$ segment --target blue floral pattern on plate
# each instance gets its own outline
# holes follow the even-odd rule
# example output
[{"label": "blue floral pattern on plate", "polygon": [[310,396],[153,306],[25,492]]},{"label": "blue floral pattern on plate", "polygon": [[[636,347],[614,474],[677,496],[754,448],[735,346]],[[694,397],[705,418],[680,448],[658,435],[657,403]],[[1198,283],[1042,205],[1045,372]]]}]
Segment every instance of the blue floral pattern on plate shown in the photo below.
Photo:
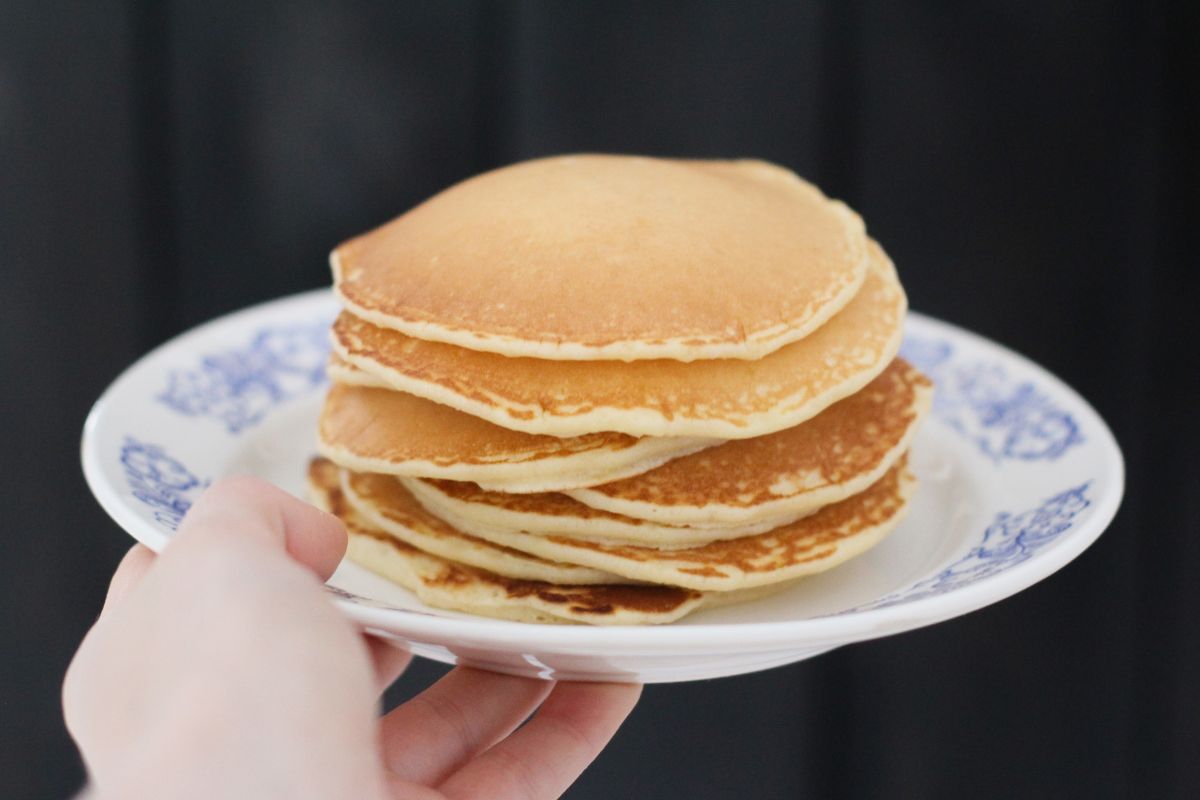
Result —
[{"label": "blue floral pattern on plate", "polygon": [[932,412],[935,418],[948,425],[976,444],[982,453],[996,463],[1009,459],[1029,461],[1058,459],[1070,448],[1084,441],[1077,421],[1031,382],[1013,380],[998,362],[957,360],[951,343],[944,340],[909,335],[905,338],[900,354],[931,377],[936,386]]},{"label": "blue floral pattern on plate", "polygon": [[1061,534],[1071,529],[1078,514],[1091,505],[1088,482],[1066,490],[1046,500],[1037,508],[1018,513],[1000,512],[984,531],[981,542],[962,557],[932,577],[918,582],[903,590],[840,613],[845,614],[887,607],[953,591],[989,577],[1030,559],[1040,550],[1056,540]]},{"label": "blue floral pattern on plate", "polygon": [[174,370],[169,375],[167,388],[155,398],[177,412],[194,417],[210,417],[222,423],[230,434],[237,434],[259,423],[272,408],[325,384],[325,366],[330,347],[328,335],[331,320],[323,318],[314,322],[266,327],[258,331],[244,347],[204,355],[196,369]]},{"label": "blue floral pattern on plate", "polygon": [[176,459],[170,456],[159,446],[140,442],[127,436],[120,452],[120,460],[133,497],[153,510],[154,518],[159,525],[174,532],[194,501],[210,482],[199,478]]}]

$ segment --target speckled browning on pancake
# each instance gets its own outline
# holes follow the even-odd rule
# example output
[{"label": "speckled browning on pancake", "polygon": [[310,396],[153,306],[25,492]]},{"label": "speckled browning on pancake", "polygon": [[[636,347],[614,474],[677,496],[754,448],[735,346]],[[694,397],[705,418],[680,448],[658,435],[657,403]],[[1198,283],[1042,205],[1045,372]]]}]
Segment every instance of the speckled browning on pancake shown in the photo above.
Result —
[{"label": "speckled browning on pancake", "polygon": [[759,161],[684,161],[625,156],[578,155],[540,159],[489,172],[453,186],[392,221],[339,246],[331,256],[337,289],[345,304],[359,316],[417,338],[500,354],[564,360],[758,358],[815,330],[849,300],[863,280],[866,258],[862,219],[786,169]]},{"label": "speckled browning on pancake", "polygon": [[802,514],[852,495],[874,482],[905,452],[932,398],[932,382],[899,357],[878,377],[860,391],[836,403],[812,419],[788,429],[753,439],[732,441],[670,462],[633,478],[569,492],[570,496],[588,505],[622,515],[679,525],[735,523],[766,517]]},{"label": "speckled browning on pancake", "polygon": [[817,331],[756,361],[729,359],[682,363],[675,361],[573,362],[507,357],[417,339],[377,327],[345,312],[334,324],[334,347],[340,357],[397,388],[453,407],[511,429],[569,437],[599,431],[615,431],[640,436],[690,436],[739,439],[759,436],[801,423],[871,381],[892,360],[900,344],[906,299],[891,264],[882,250],[872,243],[872,269],[861,290],[845,308]]},{"label": "speckled browning on pancake", "polygon": [[595,624],[649,624],[671,622],[700,607],[706,599],[702,593],[667,586],[575,585],[513,579],[431,555],[375,527],[346,502],[340,487],[338,468],[326,459],[314,459],[309,466],[309,487],[314,503],[342,519],[349,535],[348,558],[414,592],[420,600],[430,606],[528,622],[550,623],[581,622]]},{"label": "speckled browning on pancake", "polygon": [[[643,546],[607,544],[560,536],[541,536],[493,531],[486,534],[488,540],[546,558],[594,567],[630,578],[700,590],[724,591],[766,585],[822,571],[862,552],[880,541],[902,518],[916,484],[903,459],[873,485],[857,495],[824,508],[810,516],[762,534],[694,547],[666,550]],[[411,496],[398,481],[378,484],[368,503],[356,494],[362,477],[352,476],[348,486],[355,491],[348,496],[356,509],[385,529],[398,521],[392,507],[413,503]]]},{"label": "speckled browning on pancake", "polygon": [[328,392],[318,425],[318,443],[322,454],[350,469],[416,476],[429,476],[476,482],[507,491],[546,491],[587,486],[633,475],[709,445],[709,440],[635,437],[617,433],[599,433],[567,438],[528,434],[501,427],[446,406],[402,392],[385,389],[334,384]]}]

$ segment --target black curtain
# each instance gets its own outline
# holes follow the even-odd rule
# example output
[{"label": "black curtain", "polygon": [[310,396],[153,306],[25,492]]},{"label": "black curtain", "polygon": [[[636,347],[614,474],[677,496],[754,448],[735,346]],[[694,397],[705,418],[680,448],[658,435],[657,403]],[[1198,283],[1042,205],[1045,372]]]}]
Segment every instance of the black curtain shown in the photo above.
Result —
[{"label": "black curtain", "polygon": [[[1198,286],[1193,227],[1197,212],[1197,4],[1138,2],[606,2],[127,2],[9,0],[0,5],[0,306],[6,467],[2,481],[3,657],[0,661],[0,795],[62,798],[80,786],[83,773],[59,719],[58,688],[70,654],[96,614],[110,572],[129,542],[88,497],[76,461],[78,434],[90,401],[137,354],[198,322],[256,301],[327,283],[326,252],[342,239],[383,221],[447,184],[495,165],[570,150],[761,157],[785,164],[857,207],[896,261],[915,308],[969,327],[1033,357],[1080,390],[1112,425],[1128,459],[1128,495],[1112,529],[1074,564],[1026,593],[967,617],[754,676],[650,689],[625,730],[569,797],[840,797],[1200,797],[1200,579],[1196,329]],[[393,690],[393,701],[416,691],[442,669],[425,663]]]}]

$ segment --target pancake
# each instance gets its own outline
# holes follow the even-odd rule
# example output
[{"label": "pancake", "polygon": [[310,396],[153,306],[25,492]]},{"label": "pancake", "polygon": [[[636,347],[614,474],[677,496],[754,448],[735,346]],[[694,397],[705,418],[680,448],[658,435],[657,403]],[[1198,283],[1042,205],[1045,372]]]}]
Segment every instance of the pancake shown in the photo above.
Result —
[{"label": "pancake", "polygon": [[315,505],[339,517],[348,533],[347,558],[413,592],[420,601],[431,607],[461,611],[484,616],[533,623],[656,624],[672,622],[701,607],[756,599],[780,587],[738,592],[706,593],[665,586],[605,584],[581,585],[509,578],[427,553],[371,524],[346,502],[339,484],[338,469],[325,459],[314,459],[309,468],[309,493]]},{"label": "pancake", "polygon": [[[583,565],[642,581],[699,590],[720,592],[770,585],[826,570],[874,546],[901,521],[916,485],[903,459],[874,484],[861,493],[797,521],[763,534],[688,548],[667,549],[630,545],[605,544],[562,536],[540,536],[524,533],[488,532],[486,538],[496,544],[527,552],[545,559]],[[373,524],[390,533],[400,533],[410,516],[413,498],[399,481],[384,475],[350,474],[343,486],[347,502]]]},{"label": "pancake", "polygon": [[508,429],[565,437],[610,430],[631,435],[740,439],[760,436],[797,425],[866,385],[890,363],[900,345],[906,300],[891,263],[881,249],[872,243],[872,268],[862,288],[842,311],[806,338],[787,345],[757,361],[729,359],[684,363],[669,360],[622,362],[574,362],[506,357],[418,339],[373,325],[345,312],[336,320],[333,331],[335,353],[345,361],[387,382],[393,388],[448,405]]},{"label": "pancake", "polygon": [[605,155],[575,155],[532,160],[477,176],[445,190],[385,225],[340,245],[331,255],[336,289],[346,308],[364,320],[420,339],[504,355],[556,360],[595,360],[759,358],[816,330],[855,295],[865,276],[867,257],[864,225],[857,215],[784,168],[759,161],[693,161]]},{"label": "pancake", "polygon": [[390,388],[387,382],[347,363],[335,354],[330,354],[326,366],[326,374],[331,382],[351,386],[378,388]]},{"label": "pancake", "polygon": [[907,451],[920,422],[930,407],[933,391],[931,381],[902,359],[896,358],[882,374],[857,393],[839,401],[806,423],[765,436],[729,442],[667,463],[635,477],[603,485],[568,491],[569,496],[595,509],[670,525],[711,526],[751,524],[758,520],[800,516],[853,495],[874,483]]},{"label": "pancake", "polygon": [[440,480],[404,479],[404,485],[424,507],[467,533],[484,537],[490,532],[569,536],[600,542],[650,545],[658,548],[689,546],[765,532],[857,493],[874,483],[903,455],[931,401],[932,385],[919,371],[899,358],[862,391],[838,402],[812,420],[784,431],[753,439],[728,442],[690,456],[679,458],[637,477],[565,493],[512,494],[487,490],[472,483]]},{"label": "pancake", "polygon": [[346,556],[356,563],[411,591],[427,606],[483,616],[530,623],[657,624],[675,621],[699,607],[704,599],[701,594],[671,587],[577,586],[509,579],[427,554],[356,520],[346,522],[349,537]]},{"label": "pancake", "polygon": [[662,548],[695,546],[719,539],[737,538],[764,532],[796,519],[800,514],[736,525],[702,527],[674,526],[624,516],[588,506],[563,493],[550,492],[519,495],[485,490],[474,483],[408,478],[399,478],[404,486],[426,509],[464,532],[484,538],[491,532],[573,537],[597,542],[644,545]]},{"label": "pancake", "polygon": [[490,489],[508,492],[542,492],[589,486],[638,474],[714,443],[710,439],[637,437],[616,433],[598,433],[568,438],[529,434],[503,428],[452,408],[410,394],[384,389],[334,384],[328,392],[318,425],[318,448],[323,455],[352,470],[475,482]]},{"label": "pancake", "polygon": [[[418,503],[411,501],[408,508],[396,503],[391,510],[395,518],[404,520],[403,529],[390,535],[428,554],[452,560],[458,563],[487,570],[507,578],[577,584],[628,584],[630,580],[599,570],[547,560],[466,535],[424,511]],[[326,459],[315,458],[309,464],[309,485],[342,484],[347,473]]]}]

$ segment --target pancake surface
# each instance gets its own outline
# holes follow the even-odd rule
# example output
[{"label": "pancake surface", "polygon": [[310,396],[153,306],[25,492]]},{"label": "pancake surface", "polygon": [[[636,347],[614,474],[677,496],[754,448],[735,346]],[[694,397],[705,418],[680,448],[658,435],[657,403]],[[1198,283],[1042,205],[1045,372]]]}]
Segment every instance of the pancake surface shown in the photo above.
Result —
[{"label": "pancake surface", "polygon": [[472,481],[491,489],[509,492],[551,491],[598,484],[638,474],[676,457],[710,446],[710,441],[691,438],[639,438],[617,433],[598,433],[568,438],[529,434],[503,428],[449,407],[409,394],[385,389],[334,384],[327,395],[318,425],[318,446],[322,455],[351,470]]},{"label": "pancake surface", "polygon": [[681,436],[726,439],[750,438],[790,427],[811,418],[831,404],[863,387],[886,367],[899,348],[907,302],[892,265],[878,245],[871,243],[872,268],[863,286],[847,306],[815,332],[756,361],[729,359],[684,363],[668,360],[623,362],[575,362],[506,357],[418,339],[377,327],[344,312],[334,324],[334,350],[342,360],[387,382],[393,388],[442,403],[510,429],[564,437],[608,430],[639,436]]},{"label": "pancake surface", "polygon": [[337,291],[345,306],[358,317],[416,338],[511,356],[569,360],[759,358],[816,330],[851,299],[864,279],[867,261],[865,230],[859,217],[786,169],[759,161],[695,161],[579,154],[541,159],[494,170],[453,186],[385,225],[340,245],[331,256]]},{"label": "pancake surface", "polygon": [[[824,507],[815,514],[763,534],[688,548],[664,549],[632,545],[603,544],[569,537],[489,532],[486,537],[496,544],[527,552],[546,559],[588,566],[637,580],[704,591],[728,591],[775,584],[828,569],[874,546],[901,521],[916,485],[903,459],[870,488],[840,503]],[[371,522],[389,533],[404,525],[413,498],[399,481],[386,476],[351,474],[343,486],[349,504]]]},{"label": "pancake surface", "polygon": [[567,492],[571,497],[589,506],[622,515],[673,525],[746,525],[758,520],[802,515],[853,495],[875,482],[905,453],[933,398],[931,381],[899,357],[867,386],[800,425],[754,439],[732,441],[677,459],[632,478]]}]

